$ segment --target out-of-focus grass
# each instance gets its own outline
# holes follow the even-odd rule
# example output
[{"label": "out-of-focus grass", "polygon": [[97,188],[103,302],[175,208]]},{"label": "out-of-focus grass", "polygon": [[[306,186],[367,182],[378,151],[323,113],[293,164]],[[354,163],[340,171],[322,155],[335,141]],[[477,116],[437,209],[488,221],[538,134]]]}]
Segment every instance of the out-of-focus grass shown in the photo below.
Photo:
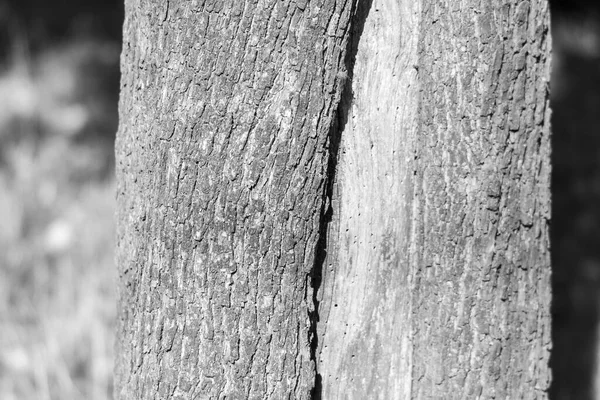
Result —
[{"label": "out-of-focus grass", "polygon": [[18,55],[0,71],[0,400],[107,399],[112,397],[113,330],[115,320],[113,242],[114,190],[112,145],[116,123],[116,97],[118,82],[118,49],[114,45],[90,42],[77,42],[55,47],[35,56]]}]

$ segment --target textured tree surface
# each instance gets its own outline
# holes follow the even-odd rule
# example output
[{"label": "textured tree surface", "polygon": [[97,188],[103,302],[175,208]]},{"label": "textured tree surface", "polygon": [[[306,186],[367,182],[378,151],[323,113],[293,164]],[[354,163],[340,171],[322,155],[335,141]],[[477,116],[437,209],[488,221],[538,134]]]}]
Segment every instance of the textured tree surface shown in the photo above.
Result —
[{"label": "textured tree surface", "polygon": [[462,2],[442,1],[403,2],[374,0],[357,46],[352,73],[352,97],[344,100],[348,120],[341,135],[339,158],[332,197],[333,211],[327,241],[329,249],[321,282],[318,371],[322,374],[323,398],[401,399],[546,398],[550,379],[548,364],[550,347],[549,176],[549,9],[545,1]]},{"label": "textured tree surface", "polygon": [[367,15],[363,30],[354,30],[352,91],[345,91],[341,110],[342,118],[338,163],[331,197],[332,215],[327,238],[327,256],[322,269],[322,281],[319,293],[319,344],[318,370],[322,377],[322,398],[327,399],[347,398],[356,399],[409,399],[411,391],[411,317],[409,275],[412,267],[410,258],[412,205],[414,179],[412,167],[417,131],[417,101],[420,93],[417,78],[418,25],[420,9],[418,2],[375,1],[371,4],[362,3],[358,11]]},{"label": "textured tree surface", "polygon": [[550,319],[549,206],[549,60],[548,11],[546,1],[453,1],[334,0],[160,1],[127,0],[124,35],[121,122],[117,140],[119,307],[116,394],[119,399],[253,398],[396,399],[545,398],[549,382]]},{"label": "textured tree surface", "polygon": [[308,399],[315,382],[315,365],[311,351],[313,296],[310,277],[315,259],[328,161],[328,138],[345,78],[345,55],[352,1],[251,1],[155,1],[129,0],[126,5],[122,67],[121,121],[117,140],[118,208],[118,261],[120,278],[116,386],[117,399],[266,398]]},{"label": "textured tree surface", "polygon": [[[548,364],[550,345],[550,274],[548,224],[550,216],[549,181],[550,138],[549,133],[549,15],[547,1],[524,1],[447,3],[447,7],[429,6],[424,11],[420,69],[422,93],[416,170],[419,186],[416,192],[417,221],[416,248],[425,249],[415,260],[413,311],[414,354],[420,354],[413,367],[413,380],[420,383],[412,392],[417,396],[455,394],[457,398],[545,398],[550,379]],[[456,14],[464,16],[455,22]]]}]

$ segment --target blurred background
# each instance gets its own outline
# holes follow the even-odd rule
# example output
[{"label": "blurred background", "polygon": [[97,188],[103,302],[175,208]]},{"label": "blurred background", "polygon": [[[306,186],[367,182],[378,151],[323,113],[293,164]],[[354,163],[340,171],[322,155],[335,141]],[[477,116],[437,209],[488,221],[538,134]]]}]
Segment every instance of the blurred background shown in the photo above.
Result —
[{"label": "blurred background", "polygon": [[553,67],[551,83],[552,127],[552,210],[551,233],[553,286],[552,325],[553,348],[551,362],[553,378],[550,394],[551,400],[585,400],[600,399],[600,349],[599,321],[600,309],[600,0],[552,0],[551,4],[553,45]]},{"label": "blurred background", "polygon": [[[119,57],[124,0],[0,0],[0,400],[112,399],[113,330],[115,325],[114,208],[113,144],[118,121]],[[592,0],[555,0],[551,2],[554,59],[551,85],[553,114],[553,217],[551,231],[553,250],[553,350],[551,363],[554,377],[550,395],[553,400],[600,399],[600,357],[598,328],[600,307],[600,3]]]},{"label": "blurred background", "polygon": [[0,0],[0,400],[112,399],[113,332],[115,323],[114,210],[113,144],[117,125],[117,106],[119,82],[119,59],[123,6],[122,1],[102,0]]}]

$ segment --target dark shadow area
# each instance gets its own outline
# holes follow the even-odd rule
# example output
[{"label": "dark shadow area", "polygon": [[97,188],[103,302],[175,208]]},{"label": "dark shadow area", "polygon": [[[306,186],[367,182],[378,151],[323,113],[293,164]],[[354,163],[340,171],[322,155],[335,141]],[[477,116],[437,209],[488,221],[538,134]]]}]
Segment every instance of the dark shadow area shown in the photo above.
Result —
[{"label": "dark shadow area", "polygon": [[552,125],[552,210],[551,233],[553,299],[552,310],[552,332],[553,348],[550,362],[553,376],[549,398],[553,400],[591,400],[595,398],[598,328],[600,305],[600,195],[600,5],[595,1],[555,1],[551,2],[553,47],[553,67],[551,87]]},{"label": "dark shadow area", "polygon": [[0,87],[4,92],[15,91],[22,97],[13,98],[20,108],[6,107],[0,114],[0,128],[4,128],[1,136],[0,159],[5,159],[6,151],[16,141],[28,140],[38,145],[52,135],[68,135],[74,145],[101,148],[106,158],[105,173],[111,172],[107,165],[113,163],[112,147],[118,123],[117,110],[120,77],[119,66],[124,5],[122,0],[89,1],[69,0],[20,0],[0,2],[0,70],[5,78],[0,83],[19,80],[20,87]]},{"label": "dark shadow area", "polygon": [[32,51],[36,52],[51,46],[58,41],[71,40],[76,37],[80,39],[84,37],[120,42],[122,33],[122,25],[124,10],[124,0],[89,0],[85,1],[77,0],[6,0],[0,3],[0,25],[4,31],[0,37],[3,50],[12,46],[16,35],[26,35]]}]

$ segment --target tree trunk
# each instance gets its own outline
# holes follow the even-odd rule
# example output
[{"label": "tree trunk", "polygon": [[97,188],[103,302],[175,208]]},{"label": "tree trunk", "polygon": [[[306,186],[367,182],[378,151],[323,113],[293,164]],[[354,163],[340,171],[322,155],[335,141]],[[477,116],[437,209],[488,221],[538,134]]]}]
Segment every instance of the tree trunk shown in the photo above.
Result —
[{"label": "tree trunk", "polygon": [[545,1],[463,2],[403,2],[374,1],[357,48],[352,81],[353,99],[344,107],[347,122],[341,135],[340,154],[332,197],[333,211],[327,242],[331,251],[324,263],[320,305],[318,373],[322,374],[323,397],[396,399],[421,398],[545,398],[550,376],[548,365],[550,342],[550,272],[548,235],[549,205],[549,76],[548,9]]},{"label": "tree trunk", "polygon": [[126,2],[119,134],[116,145],[118,162],[118,260],[120,280],[116,385],[117,399],[217,398],[309,398],[315,379],[314,355],[311,351],[313,297],[310,283],[319,231],[328,156],[328,139],[344,80],[344,64],[352,3],[348,1],[175,1],[159,2],[132,0]]},{"label": "tree trunk", "polygon": [[116,389],[118,399],[256,398],[395,399],[420,398],[545,398],[548,385],[550,275],[548,233],[549,204],[548,9],[543,0],[491,2],[361,1],[181,1],[155,2],[132,0],[126,2],[120,130],[117,138],[119,307]]}]

